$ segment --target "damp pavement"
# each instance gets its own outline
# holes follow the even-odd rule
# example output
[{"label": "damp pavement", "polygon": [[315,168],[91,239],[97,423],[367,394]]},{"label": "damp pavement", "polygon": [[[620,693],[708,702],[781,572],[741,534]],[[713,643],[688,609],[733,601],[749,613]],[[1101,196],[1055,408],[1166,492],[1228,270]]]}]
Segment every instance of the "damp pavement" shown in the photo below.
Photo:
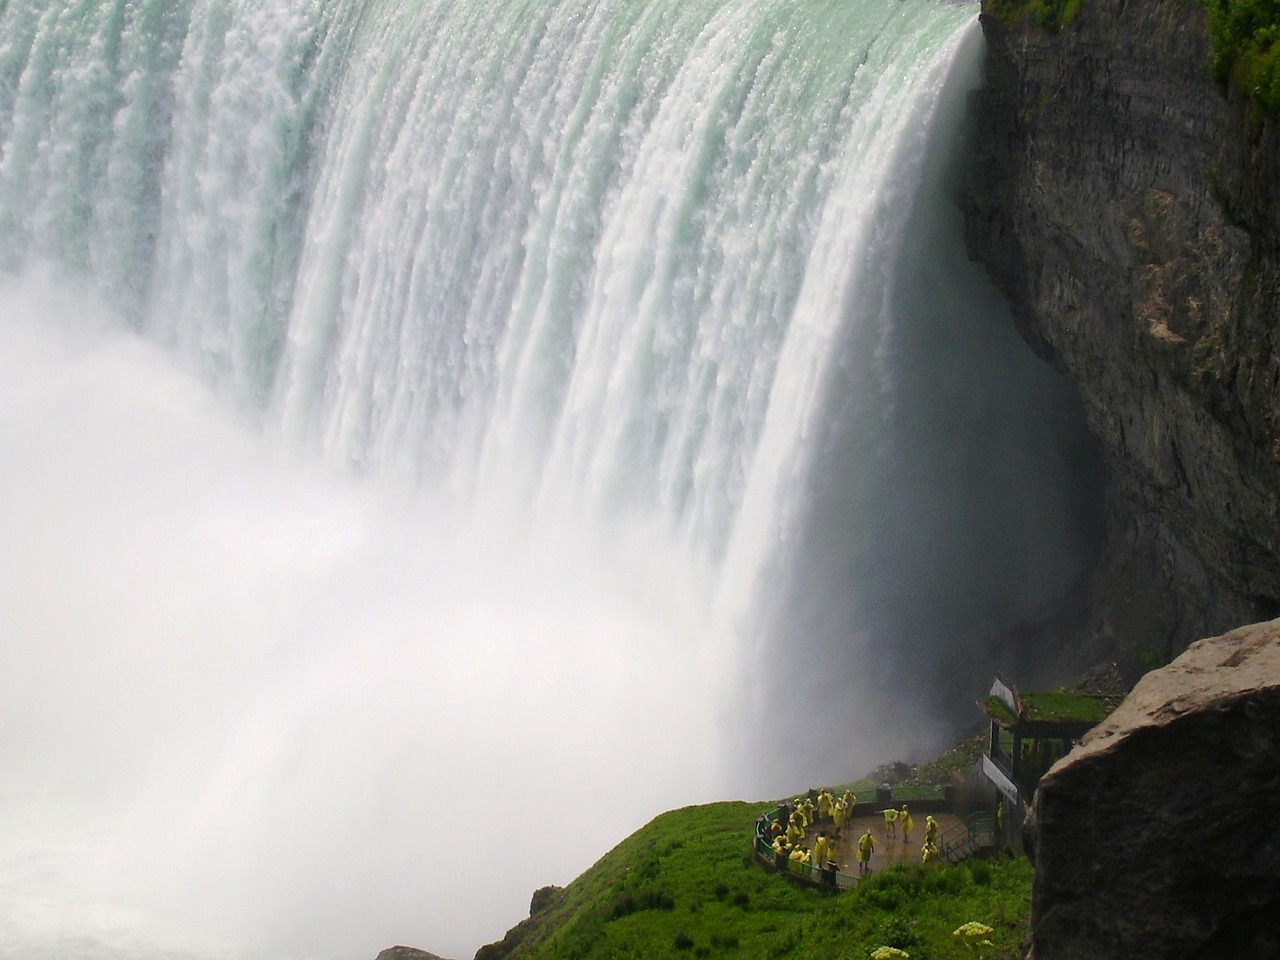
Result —
[{"label": "damp pavement", "polygon": [[[854,816],[843,828],[830,857],[838,864],[841,872],[855,876],[859,875],[856,851],[857,842],[870,826],[875,842],[875,848],[869,864],[870,872],[903,863],[920,863],[925,827],[925,814],[913,814],[914,826],[909,837],[904,839],[899,823],[894,835],[889,834],[882,814],[877,813]],[[941,839],[951,829],[963,821],[953,813],[935,812],[933,816],[939,825],[938,835]],[[820,830],[824,830],[830,836],[835,827],[829,823],[811,825],[806,831],[805,845],[811,850]]]}]

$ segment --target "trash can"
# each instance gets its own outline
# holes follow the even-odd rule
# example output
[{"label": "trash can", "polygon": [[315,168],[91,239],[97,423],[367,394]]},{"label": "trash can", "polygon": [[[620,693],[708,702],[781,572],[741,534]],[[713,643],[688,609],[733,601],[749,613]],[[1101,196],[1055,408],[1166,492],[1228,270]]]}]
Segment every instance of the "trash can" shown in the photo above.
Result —
[{"label": "trash can", "polygon": [[890,803],[892,799],[892,786],[889,782],[884,782],[877,787],[876,794],[876,801],[878,805],[886,805]]}]

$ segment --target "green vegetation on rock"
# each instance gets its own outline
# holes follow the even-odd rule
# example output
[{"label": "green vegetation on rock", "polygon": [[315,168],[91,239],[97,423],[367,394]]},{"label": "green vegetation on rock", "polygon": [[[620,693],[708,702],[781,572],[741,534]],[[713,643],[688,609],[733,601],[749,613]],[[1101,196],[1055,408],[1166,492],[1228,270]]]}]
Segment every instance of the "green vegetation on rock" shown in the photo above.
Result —
[{"label": "green vegetation on rock", "polygon": [[1022,695],[1025,719],[1033,721],[1072,721],[1098,723],[1106,718],[1114,706],[1105,699],[1085,694],[1059,691],[1027,693]]},{"label": "green vegetation on rock", "polygon": [[754,821],[770,805],[726,802],[666,812],[622,842],[565,889],[539,897],[533,916],[512,930],[505,941],[481,949],[477,960],[606,960],[610,958],[701,958],[865,960],[879,947],[894,947],[919,960],[957,960],[974,956],[974,948],[954,931],[973,920],[993,928],[984,957],[1016,957],[1027,933],[1032,867],[1024,856],[1009,854],[959,865],[899,866],[874,874],[853,891],[832,895],[798,885],[761,867],[750,853]]},{"label": "green vegetation on rock", "polygon": [[1016,724],[1020,718],[1005,702],[995,695],[989,695],[978,701],[988,715],[1007,727]]},{"label": "green vegetation on rock", "polygon": [[[1245,94],[1261,110],[1271,114],[1280,109],[1280,0],[1199,0],[1206,9],[1213,48],[1211,67],[1214,77],[1223,85],[1233,85]],[[1054,33],[1073,23],[1086,0],[984,0],[983,7],[985,13],[1010,24],[1031,18],[1045,30]]]},{"label": "green vegetation on rock", "polygon": [[943,784],[954,781],[957,777],[963,779],[978,763],[987,745],[987,735],[985,730],[959,742],[935,759],[920,764],[914,769],[912,782],[921,783]]},{"label": "green vegetation on rock", "polygon": [[1006,22],[1013,23],[1031,16],[1045,30],[1054,33],[1073,22],[1083,5],[1084,0],[986,0],[983,5],[984,12]]},{"label": "green vegetation on rock", "polygon": [[1280,0],[1202,0],[1208,12],[1209,27],[1214,49],[1212,67],[1216,79],[1223,84],[1233,84],[1247,95],[1262,109],[1273,113],[1280,105],[1280,9]]}]

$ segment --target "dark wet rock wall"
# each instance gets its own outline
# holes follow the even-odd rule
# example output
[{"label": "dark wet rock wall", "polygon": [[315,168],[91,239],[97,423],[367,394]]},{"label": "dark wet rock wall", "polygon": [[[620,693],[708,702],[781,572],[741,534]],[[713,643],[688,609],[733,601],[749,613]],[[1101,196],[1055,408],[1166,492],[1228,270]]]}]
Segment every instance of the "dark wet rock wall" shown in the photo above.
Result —
[{"label": "dark wet rock wall", "polygon": [[1241,95],[1220,89],[1208,72],[1211,47],[1202,6],[1177,0],[1086,0],[1077,19],[1053,34],[1028,19],[1013,24],[982,16],[988,46],[985,89],[973,99],[977,144],[965,196],[967,242],[1009,300],[1024,339],[1075,382],[1106,453],[1108,477],[1106,550],[1094,587],[1092,641],[1081,660],[1118,656],[1132,678],[1201,637],[1280,613],[1280,250],[1280,158],[1275,121],[1258,118]]}]

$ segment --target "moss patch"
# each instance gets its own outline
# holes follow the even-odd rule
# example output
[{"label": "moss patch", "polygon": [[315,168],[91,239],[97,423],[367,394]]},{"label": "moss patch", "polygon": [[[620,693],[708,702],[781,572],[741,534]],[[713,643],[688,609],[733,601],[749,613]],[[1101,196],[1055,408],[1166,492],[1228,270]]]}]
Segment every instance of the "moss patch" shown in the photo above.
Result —
[{"label": "moss patch", "polygon": [[978,702],[985,712],[993,719],[1005,726],[1012,726],[1021,718],[1001,699],[994,695],[988,695]]},{"label": "moss patch", "polygon": [[1073,721],[1095,723],[1101,722],[1112,711],[1109,702],[1101,698],[1085,694],[1062,692],[1047,692],[1022,694],[1025,719],[1033,721]]},{"label": "moss patch", "polygon": [[987,0],[983,5],[984,12],[1008,23],[1015,23],[1028,18],[1032,19],[1044,29],[1052,33],[1056,33],[1073,22],[1083,6],[1084,0]]}]

